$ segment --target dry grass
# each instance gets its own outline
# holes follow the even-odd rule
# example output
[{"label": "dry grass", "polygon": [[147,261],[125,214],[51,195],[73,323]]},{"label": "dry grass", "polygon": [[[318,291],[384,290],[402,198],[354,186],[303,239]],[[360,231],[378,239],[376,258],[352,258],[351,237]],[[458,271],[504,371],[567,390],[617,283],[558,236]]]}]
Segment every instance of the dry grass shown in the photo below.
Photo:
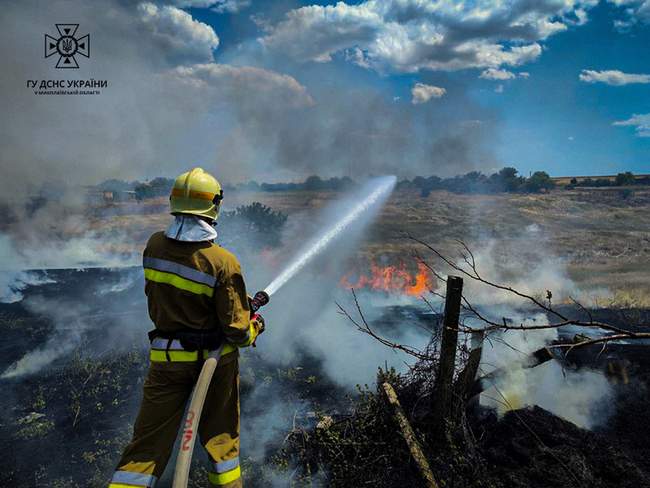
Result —
[{"label": "dry grass", "polygon": [[[389,259],[402,258],[410,253],[413,245],[404,238],[405,233],[411,233],[445,251],[454,252],[456,239],[462,239],[478,250],[489,241],[498,242],[504,253],[515,253],[525,257],[532,247],[541,248],[549,254],[566,260],[571,277],[579,284],[588,288],[608,288],[614,295],[634,297],[634,302],[650,303],[650,187],[640,187],[629,194],[617,189],[591,189],[559,190],[544,194],[459,195],[444,191],[434,192],[424,199],[415,191],[398,191],[394,193],[370,231],[358,254],[359,258],[375,258],[381,255]],[[309,216],[340,195],[334,192],[240,192],[228,195],[226,211],[255,200],[294,217]],[[157,214],[116,216],[96,221],[94,225],[103,232],[121,232],[127,234],[138,250],[151,233],[165,227],[169,218],[167,214],[156,210]],[[164,208],[163,199],[145,203],[141,208],[145,211]]]}]

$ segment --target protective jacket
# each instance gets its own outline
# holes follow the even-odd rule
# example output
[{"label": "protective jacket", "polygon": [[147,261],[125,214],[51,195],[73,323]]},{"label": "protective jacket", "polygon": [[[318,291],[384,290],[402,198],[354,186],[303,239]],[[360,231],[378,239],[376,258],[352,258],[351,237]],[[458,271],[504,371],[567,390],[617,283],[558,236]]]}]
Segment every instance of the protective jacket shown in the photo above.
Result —
[{"label": "protective jacket", "polygon": [[[158,330],[165,332],[175,332],[190,329],[205,331],[211,330],[223,333],[226,343],[247,347],[254,338],[255,330],[250,320],[249,302],[239,263],[233,254],[221,247],[209,242],[182,242],[167,238],[162,231],[151,237],[144,252],[143,261],[146,282],[145,290],[148,300],[149,315]],[[231,359],[222,356],[221,364]]]},{"label": "protective jacket", "polygon": [[[225,488],[242,488],[239,460],[239,395],[238,348],[247,346],[254,342],[258,331],[257,321],[251,321],[249,302],[239,263],[233,254],[209,241],[191,242],[173,239],[160,232],[151,236],[143,255],[145,285],[149,314],[156,328],[151,336],[150,367],[144,383],[142,404],[134,426],[133,438],[126,448],[108,488],[153,487],[165,470],[182,420],[186,404],[201,370],[202,362],[209,355],[218,357],[218,365],[209,388],[198,428],[200,441],[208,453],[211,463],[208,476],[210,486]],[[185,338],[203,334],[218,339],[206,342],[208,348],[194,347]]]}]

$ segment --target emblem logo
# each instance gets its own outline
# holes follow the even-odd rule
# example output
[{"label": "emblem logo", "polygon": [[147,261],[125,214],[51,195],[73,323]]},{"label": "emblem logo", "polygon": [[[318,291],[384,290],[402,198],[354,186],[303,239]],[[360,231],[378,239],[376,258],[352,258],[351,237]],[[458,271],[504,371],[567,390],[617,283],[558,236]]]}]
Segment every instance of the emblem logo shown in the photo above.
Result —
[{"label": "emblem logo", "polygon": [[45,59],[57,54],[60,56],[55,67],[61,69],[73,69],[80,68],[75,57],[78,53],[88,59],[90,55],[90,41],[89,34],[79,38],[75,36],[79,24],[56,24],[56,28],[59,34],[59,38],[55,38],[45,33]]}]

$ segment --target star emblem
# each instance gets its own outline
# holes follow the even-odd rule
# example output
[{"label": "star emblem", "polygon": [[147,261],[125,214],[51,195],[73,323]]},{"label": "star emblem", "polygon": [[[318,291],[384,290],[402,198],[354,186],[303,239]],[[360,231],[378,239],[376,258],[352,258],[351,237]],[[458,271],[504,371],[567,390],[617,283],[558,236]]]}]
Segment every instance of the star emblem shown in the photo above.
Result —
[{"label": "star emblem", "polygon": [[75,55],[79,54],[88,58],[90,54],[89,34],[78,38],[74,36],[80,24],[55,24],[60,38],[55,38],[45,33],[45,59],[58,53],[59,57],[56,67],[62,69],[68,68],[72,69],[79,68]]}]

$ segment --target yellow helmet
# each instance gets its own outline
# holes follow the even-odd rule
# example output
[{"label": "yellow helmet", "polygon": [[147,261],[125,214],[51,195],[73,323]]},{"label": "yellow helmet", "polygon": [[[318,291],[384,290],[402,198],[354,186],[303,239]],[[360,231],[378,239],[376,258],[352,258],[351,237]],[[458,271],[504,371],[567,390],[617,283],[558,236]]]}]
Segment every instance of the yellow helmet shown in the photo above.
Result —
[{"label": "yellow helmet", "polygon": [[187,214],[200,216],[215,220],[217,219],[221,201],[223,198],[223,191],[219,182],[211,175],[206,172],[201,168],[195,168],[190,171],[182,174],[176,178],[170,197],[170,206],[172,214]]}]

